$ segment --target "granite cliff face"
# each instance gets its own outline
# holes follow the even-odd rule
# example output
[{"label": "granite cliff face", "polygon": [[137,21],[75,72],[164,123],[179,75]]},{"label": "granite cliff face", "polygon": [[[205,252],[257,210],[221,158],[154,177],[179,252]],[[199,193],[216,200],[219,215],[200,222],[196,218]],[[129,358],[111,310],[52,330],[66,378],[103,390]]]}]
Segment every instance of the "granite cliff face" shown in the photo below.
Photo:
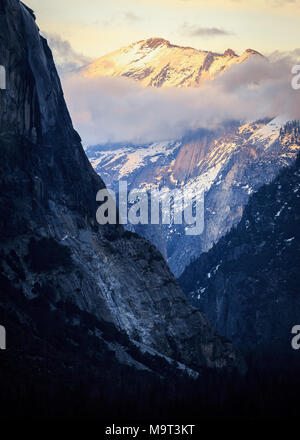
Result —
[{"label": "granite cliff face", "polygon": [[[32,305],[42,301],[48,315],[59,313],[63,303],[67,309],[75,307],[77,311],[74,315],[69,311],[64,321],[67,329],[81,324],[80,313],[86,313],[105,325],[108,321],[117,332],[122,333],[141,351],[178,361],[199,371],[202,367],[223,368],[243,368],[243,361],[231,344],[216,334],[202,313],[190,306],[159,252],[144,239],[125,231],[120,226],[99,226],[96,222],[96,192],[105,185],[93,170],[83,151],[79,136],[74,130],[64,100],[60,83],[47,42],[39,34],[32,11],[17,0],[2,0],[0,11],[0,64],[5,66],[7,74],[7,91],[1,91],[0,121],[1,169],[1,283],[3,293],[0,300],[3,320],[9,325],[8,314],[13,313],[19,327],[36,328],[34,313],[28,313]],[[84,330],[95,335],[110,346],[102,331],[95,324]],[[120,348],[119,358],[128,365],[137,365],[128,355],[126,345]],[[51,326],[47,332],[52,335]]]},{"label": "granite cliff face", "polygon": [[[300,311],[299,300],[299,269],[300,259],[299,236],[300,202],[300,179],[299,168],[300,162],[299,157],[294,165],[282,171],[275,180],[259,189],[251,198],[246,207],[241,221],[207,253],[203,254],[188,266],[180,278],[180,284],[193,304],[205,312],[222,335],[229,338],[246,353],[255,357],[259,354],[271,354],[276,366],[282,361],[288,365],[288,359],[293,356],[297,361],[297,353],[291,347],[291,329],[298,324]],[[299,123],[292,123],[290,127],[299,133]]]}]

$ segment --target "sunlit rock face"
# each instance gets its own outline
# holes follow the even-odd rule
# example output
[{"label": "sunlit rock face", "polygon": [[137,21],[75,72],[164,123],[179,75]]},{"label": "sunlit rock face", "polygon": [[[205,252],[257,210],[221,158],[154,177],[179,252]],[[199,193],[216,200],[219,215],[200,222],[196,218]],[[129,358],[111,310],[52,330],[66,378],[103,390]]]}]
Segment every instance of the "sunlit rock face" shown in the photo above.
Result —
[{"label": "sunlit rock face", "polygon": [[[62,303],[74,306],[101,321],[110,322],[116,330],[125,332],[131,341],[163,356],[175,359],[200,371],[201,367],[223,368],[243,368],[243,361],[230,343],[217,335],[204,316],[189,304],[159,252],[145,239],[124,231],[120,226],[100,227],[96,222],[96,192],[105,186],[102,180],[93,170],[82,148],[79,136],[73,129],[51,53],[45,39],[40,37],[33,13],[18,0],[5,0],[0,4],[1,61],[7,72],[7,91],[1,91],[0,119],[1,169],[1,282],[7,296],[1,295],[1,309],[6,313],[13,310],[19,320],[34,329],[34,318],[28,318],[23,302],[38,304],[43,301],[43,314],[47,308],[47,316],[60,308]],[[22,296],[22,310],[9,291],[19,292]],[[69,312],[64,325],[76,325],[77,319]],[[129,363],[123,348],[122,361]],[[42,311],[37,305],[36,316]]]},{"label": "sunlit rock face", "polygon": [[170,42],[161,38],[152,38],[137,42],[127,47],[122,48],[98,59],[91,64],[83,71],[86,76],[92,78],[101,76],[120,77],[127,77],[139,81],[143,86],[162,87],[199,87],[207,80],[215,78],[217,74],[222,73],[235,64],[242,63],[250,57],[257,56],[262,56],[256,51],[249,49],[239,56],[231,49],[226,50],[224,54],[220,54],[207,51],[203,51],[188,47],[182,47],[171,44]]}]

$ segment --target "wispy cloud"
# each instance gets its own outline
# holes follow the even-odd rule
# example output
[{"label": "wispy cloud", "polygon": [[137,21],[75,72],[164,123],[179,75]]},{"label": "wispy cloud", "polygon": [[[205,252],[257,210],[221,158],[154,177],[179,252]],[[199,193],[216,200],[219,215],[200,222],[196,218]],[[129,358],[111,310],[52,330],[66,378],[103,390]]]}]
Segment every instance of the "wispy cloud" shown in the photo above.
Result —
[{"label": "wispy cloud", "polygon": [[296,5],[300,3],[299,0],[272,0],[268,2],[272,4],[273,5],[279,7],[283,7],[287,5]]},{"label": "wispy cloud", "polygon": [[281,51],[277,50],[273,52],[268,55],[268,60],[269,58],[271,62],[280,61],[284,61],[290,64],[300,64],[300,48],[296,48],[296,49],[289,51]]},{"label": "wispy cloud", "polygon": [[42,35],[46,38],[51,49],[53,53],[58,71],[62,73],[76,70],[90,63],[92,60],[91,58],[84,55],[76,52],[72,47],[69,41],[63,39],[57,34],[46,32],[42,32]]},{"label": "wispy cloud", "polygon": [[209,4],[213,7],[220,6],[224,8],[228,8],[233,7],[239,5],[244,6],[246,5],[250,7],[252,3],[255,8],[274,7],[273,6],[281,7],[296,6],[300,5],[300,0],[252,0],[250,3],[249,0],[227,0],[225,3],[224,0],[141,0],[145,3],[156,2],[174,5],[175,4],[185,6],[189,5],[194,7],[201,6]]},{"label": "wispy cloud", "polygon": [[141,18],[139,16],[134,13],[130,11],[127,11],[123,13],[123,15],[126,21],[131,22],[137,22],[141,21]]},{"label": "wispy cloud", "polygon": [[203,37],[210,38],[208,37],[226,36],[233,35],[233,33],[222,28],[216,27],[203,27],[186,23],[184,23],[181,29],[182,32],[186,35],[193,37]]},{"label": "wispy cloud", "polygon": [[126,24],[126,25],[135,24],[135,25],[143,21],[143,18],[131,11],[119,11],[119,9],[116,13],[112,14],[109,18],[103,19],[97,21],[99,25],[107,27],[118,26]]}]

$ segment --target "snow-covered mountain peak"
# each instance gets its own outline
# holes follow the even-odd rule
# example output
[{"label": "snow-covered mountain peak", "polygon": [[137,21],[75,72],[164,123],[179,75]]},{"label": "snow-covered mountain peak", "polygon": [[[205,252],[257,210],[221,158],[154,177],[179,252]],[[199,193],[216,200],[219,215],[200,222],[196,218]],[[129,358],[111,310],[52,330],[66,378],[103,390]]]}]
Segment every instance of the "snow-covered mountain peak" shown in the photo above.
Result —
[{"label": "snow-covered mountain peak", "polygon": [[167,40],[162,38],[156,37],[152,38],[150,38],[146,40],[141,40],[140,42],[134,43],[133,44],[133,45],[141,43],[143,43],[143,47],[147,47],[153,49],[154,49],[160,46],[167,46],[167,47],[171,46],[171,45],[170,41]]},{"label": "snow-covered mountain peak", "polygon": [[241,63],[251,56],[262,56],[253,49],[247,49],[243,54],[239,56],[231,49],[227,49],[223,54],[215,53],[211,51],[199,50],[194,48],[175,45],[162,38],[150,38],[148,39],[139,41],[103,56],[92,63],[83,71],[84,75],[88,77],[110,76],[111,77],[128,77],[138,81],[144,86],[165,87],[199,87],[207,80],[212,79],[218,74],[222,73],[235,64]]}]

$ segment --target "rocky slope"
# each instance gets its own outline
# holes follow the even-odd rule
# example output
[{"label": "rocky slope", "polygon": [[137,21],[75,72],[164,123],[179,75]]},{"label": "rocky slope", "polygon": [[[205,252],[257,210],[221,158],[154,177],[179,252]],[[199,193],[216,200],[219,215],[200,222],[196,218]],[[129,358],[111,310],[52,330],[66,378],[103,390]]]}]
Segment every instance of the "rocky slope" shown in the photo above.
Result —
[{"label": "rocky slope", "polygon": [[233,65],[238,63],[242,63],[251,56],[263,56],[251,49],[246,50],[243,54],[239,56],[231,49],[226,50],[223,54],[219,54],[208,51],[201,51],[193,48],[176,46],[161,38],[151,38],[149,39],[136,42],[128,46],[101,57],[92,63],[83,71],[85,76],[91,78],[100,76],[123,77],[131,78],[140,82],[143,86],[162,87],[197,87],[203,84],[207,79],[213,79],[216,75],[225,71]]},{"label": "rocky slope", "polygon": [[[217,335],[203,315],[190,305],[171,274],[160,253],[144,239],[126,232],[119,226],[100,227],[96,222],[96,192],[105,185],[94,171],[84,153],[79,136],[74,130],[65,104],[60,83],[47,42],[39,34],[32,11],[17,0],[3,0],[0,9],[0,64],[5,66],[7,73],[7,91],[1,91],[0,121],[1,169],[1,290],[1,321],[7,325],[7,334],[14,333],[13,341],[21,340],[23,326],[29,347],[38,337],[41,347],[47,346],[47,337],[53,343],[62,337],[81,325],[80,313],[86,313],[98,320],[96,325],[91,318],[83,330],[81,344],[85,344],[84,336],[93,335],[111,350],[118,352],[117,359],[128,365],[138,365],[127,352],[127,344],[135,344],[139,351],[174,359],[199,371],[204,367],[243,367],[243,361],[230,344]],[[127,342],[122,345],[118,340],[109,340],[101,328],[109,321],[114,332],[126,334]],[[44,323],[50,323],[44,333],[39,334],[38,315],[44,316]],[[20,350],[10,344],[5,356],[20,356]],[[63,328],[61,336],[55,329],[55,318],[57,314]],[[69,336],[67,341],[82,350],[77,338]],[[42,348],[39,360],[44,366],[48,361]],[[65,352],[72,357],[69,344]],[[31,362],[36,362],[36,355],[32,355]],[[63,306],[66,311],[66,318],[61,311]]]},{"label": "rocky slope", "polygon": [[[193,304],[205,312],[221,334],[231,339],[246,352],[257,355],[259,352],[272,354],[275,365],[282,360],[288,365],[287,359],[293,355],[297,357],[297,353],[291,347],[291,329],[298,324],[300,311],[299,290],[300,239],[299,234],[300,204],[300,157],[294,165],[282,171],[275,180],[259,189],[251,198],[245,209],[242,219],[238,225],[234,228],[209,251],[191,263],[180,278],[180,283]],[[300,132],[299,123],[290,124],[295,132]]]},{"label": "rocky slope", "polygon": [[188,237],[183,226],[173,225],[167,226],[141,225],[135,226],[134,230],[146,237],[157,246],[167,260],[174,274],[179,276],[191,259],[206,251],[241,219],[244,207],[252,193],[265,183],[270,182],[277,174],[281,168],[293,163],[300,148],[300,135],[289,124],[286,131],[281,131],[281,127],[285,125],[287,119],[280,117],[271,120],[259,121],[255,123],[241,125],[233,123],[217,131],[201,131],[192,136],[176,141],[164,142],[141,146],[127,145],[111,145],[88,147],[87,154],[94,168],[105,180],[108,186],[117,192],[119,180],[127,180],[129,189],[144,188],[148,190],[152,187],[179,188],[188,194],[204,192],[205,210],[204,214],[205,222],[204,232],[198,236]]}]

